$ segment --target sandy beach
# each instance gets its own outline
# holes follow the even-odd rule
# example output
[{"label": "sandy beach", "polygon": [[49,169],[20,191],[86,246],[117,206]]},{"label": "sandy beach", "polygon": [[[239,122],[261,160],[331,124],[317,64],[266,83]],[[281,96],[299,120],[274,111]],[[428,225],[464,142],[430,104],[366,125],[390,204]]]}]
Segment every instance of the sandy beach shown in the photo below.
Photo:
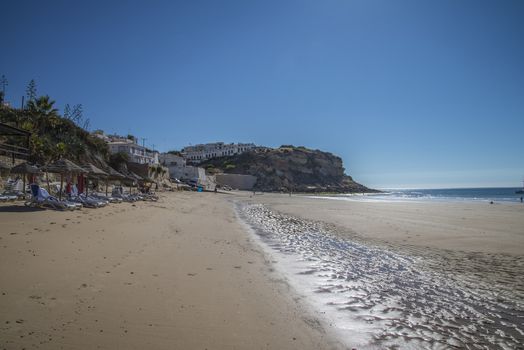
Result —
[{"label": "sandy beach", "polygon": [[[342,256],[330,262],[330,268],[321,267],[318,271],[332,270],[335,274],[351,272],[378,277],[384,269],[414,258],[413,268],[464,277],[458,281],[473,291],[472,281],[482,287],[472,295],[481,307],[487,286],[497,286],[496,300],[519,305],[523,297],[524,206],[469,203],[385,203],[315,199],[299,196],[237,192],[226,194],[176,192],[161,194],[160,201],[115,204],[101,209],[86,209],[70,212],[30,209],[6,203],[0,205],[0,346],[7,349],[31,348],[52,349],[333,349],[351,346],[374,349],[352,341],[352,337],[339,332],[322,309],[316,309],[305,290],[299,290],[282,271],[278,248],[261,242],[247,228],[238,211],[238,204],[254,206],[256,215],[262,215],[258,208],[273,211],[271,227],[289,237],[309,230],[326,231],[345,242],[358,242],[360,249],[372,249],[372,265],[364,257]],[[384,323],[375,314],[387,314],[392,306],[378,309],[389,302],[386,286],[379,280],[362,280],[358,305],[343,301],[345,310],[358,313],[361,308],[374,315],[374,324],[395,329],[404,325],[401,317],[393,323]],[[319,296],[340,294],[343,285],[322,272],[322,285],[310,295]],[[439,324],[450,319],[438,315],[449,302],[445,285],[436,276],[430,283],[442,283],[442,292],[435,303],[444,303],[429,311]],[[508,335],[507,345],[523,339],[516,330]],[[459,346],[465,339],[458,335],[449,345]],[[289,252],[301,243],[291,242],[286,248]],[[327,305],[337,305],[335,301],[320,299]],[[354,336],[371,330],[358,328]],[[374,294],[373,305],[365,298]],[[510,313],[507,320],[512,321],[516,313]],[[375,302],[377,293],[382,295],[380,302]],[[456,308],[457,315],[465,312],[460,307]],[[336,252],[327,250],[327,255],[336,256]],[[261,216],[263,225],[270,222]],[[308,259],[315,260],[313,251]]]},{"label": "sandy beach", "polygon": [[29,211],[19,205],[1,204],[0,210],[0,348],[9,349],[267,349],[329,349],[338,347],[315,320],[315,315],[297,301],[287,284],[271,268],[272,264],[253,242],[235,218],[235,214],[223,194],[178,192],[162,194],[159,202],[122,203],[96,210],[85,209],[73,212]]}]

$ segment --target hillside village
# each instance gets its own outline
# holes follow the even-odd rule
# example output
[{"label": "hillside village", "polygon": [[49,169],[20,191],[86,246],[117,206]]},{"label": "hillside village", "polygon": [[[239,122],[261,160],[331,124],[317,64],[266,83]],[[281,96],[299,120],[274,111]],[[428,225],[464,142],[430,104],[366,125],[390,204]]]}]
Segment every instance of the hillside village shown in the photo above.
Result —
[{"label": "hillside village", "polygon": [[228,143],[218,142],[184,147],[181,151],[173,151],[161,153],[139,144],[136,138],[130,135],[126,137],[117,135],[107,135],[100,131],[96,131],[91,134],[107,143],[111,155],[126,154],[128,158],[127,166],[135,170],[139,173],[145,173],[141,169],[161,167],[169,174],[169,179],[196,187],[200,186],[204,189],[213,191],[216,186],[228,188],[232,186],[237,189],[252,190],[256,180],[253,176],[237,174],[219,174],[218,181],[215,173],[207,171],[204,167],[200,167],[199,163],[214,159],[237,155],[247,152],[256,152],[265,151],[267,147],[258,147],[251,143],[247,144],[241,143]]},{"label": "hillside village", "polygon": [[[373,191],[355,182],[345,172],[340,158],[326,152],[288,145],[273,148],[247,143],[229,143],[219,142],[191,145],[178,150],[161,153],[140,143],[138,138],[132,135],[107,134],[101,129],[89,132],[89,120],[82,115],[81,104],[70,108],[67,104],[62,115],[54,106],[55,102],[48,96],[37,97],[34,90],[21,108],[15,108],[5,101],[0,91],[0,162],[3,178],[9,178],[9,169],[24,163],[41,167],[61,159],[66,159],[81,166],[96,167],[107,173],[120,174],[128,183],[157,188],[181,188],[214,191],[218,189],[229,189],[294,192],[368,192]],[[56,176],[51,174],[51,179],[56,181]]]}]

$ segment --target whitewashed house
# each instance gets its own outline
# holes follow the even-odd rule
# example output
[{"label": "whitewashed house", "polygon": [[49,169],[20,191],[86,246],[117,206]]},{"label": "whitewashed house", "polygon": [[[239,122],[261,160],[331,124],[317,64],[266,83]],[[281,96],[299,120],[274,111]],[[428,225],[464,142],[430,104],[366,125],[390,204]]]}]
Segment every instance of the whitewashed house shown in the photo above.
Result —
[{"label": "whitewashed house", "polygon": [[192,146],[188,146],[182,149],[182,154],[185,159],[193,163],[199,163],[208,159],[221,157],[234,155],[243,153],[252,150],[256,148],[255,144],[251,143],[234,143],[226,144],[222,142],[218,142],[214,143],[200,144]]}]

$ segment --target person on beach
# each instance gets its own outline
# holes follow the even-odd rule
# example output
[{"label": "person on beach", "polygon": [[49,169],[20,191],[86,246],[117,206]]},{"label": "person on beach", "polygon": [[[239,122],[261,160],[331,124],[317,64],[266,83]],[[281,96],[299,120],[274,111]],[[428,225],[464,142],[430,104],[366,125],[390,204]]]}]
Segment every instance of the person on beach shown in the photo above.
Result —
[{"label": "person on beach", "polygon": [[523,203],[523,197],[521,195],[520,200],[520,202]]}]

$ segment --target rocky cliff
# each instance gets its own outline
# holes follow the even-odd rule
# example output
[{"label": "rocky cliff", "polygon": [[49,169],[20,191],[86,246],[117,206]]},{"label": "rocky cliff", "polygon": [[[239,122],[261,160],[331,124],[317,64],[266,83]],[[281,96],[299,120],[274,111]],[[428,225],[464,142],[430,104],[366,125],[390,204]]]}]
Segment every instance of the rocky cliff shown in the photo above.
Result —
[{"label": "rocky cliff", "polygon": [[311,150],[304,147],[282,146],[276,149],[268,149],[264,151],[250,152],[234,156],[211,159],[200,165],[210,172],[220,172],[252,175],[257,177],[256,190],[265,191],[286,191],[291,190],[295,192],[331,192],[342,193],[371,192],[375,191],[353,181],[351,177],[345,174],[341,158],[330,153],[317,150]]}]

